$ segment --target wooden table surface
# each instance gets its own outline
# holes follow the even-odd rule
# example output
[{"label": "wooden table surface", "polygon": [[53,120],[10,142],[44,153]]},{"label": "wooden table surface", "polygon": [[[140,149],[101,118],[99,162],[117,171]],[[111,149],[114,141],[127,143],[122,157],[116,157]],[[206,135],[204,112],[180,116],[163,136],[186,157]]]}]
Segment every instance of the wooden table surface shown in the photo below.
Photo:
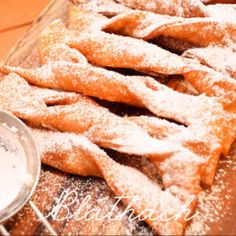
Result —
[{"label": "wooden table surface", "polygon": [[9,51],[13,46],[19,39],[28,28],[29,28],[33,21],[45,7],[49,2],[49,0],[0,0],[0,61],[6,56]]}]

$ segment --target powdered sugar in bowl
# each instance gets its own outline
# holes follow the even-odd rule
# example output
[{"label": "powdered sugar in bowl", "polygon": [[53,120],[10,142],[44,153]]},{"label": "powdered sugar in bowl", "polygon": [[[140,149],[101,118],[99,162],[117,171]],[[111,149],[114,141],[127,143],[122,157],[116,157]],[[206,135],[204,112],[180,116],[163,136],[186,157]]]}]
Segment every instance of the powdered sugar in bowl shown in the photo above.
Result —
[{"label": "powdered sugar in bowl", "polygon": [[28,128],[17,118],[7,113],[0,111],[0,194],[0,223],[5,221],[19,211],[30,198],[36,186],[40,172],[40,158],[37,146]]}]

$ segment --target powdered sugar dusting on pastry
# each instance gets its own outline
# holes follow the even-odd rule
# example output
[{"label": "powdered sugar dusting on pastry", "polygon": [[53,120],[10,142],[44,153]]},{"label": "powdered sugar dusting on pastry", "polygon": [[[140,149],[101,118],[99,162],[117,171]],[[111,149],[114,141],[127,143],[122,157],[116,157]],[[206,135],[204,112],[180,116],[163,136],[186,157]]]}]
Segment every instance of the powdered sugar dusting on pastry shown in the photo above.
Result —
[{"label": "powdered sugar dusting on pastry", "polygon": [[[116,25],[116,19],[126,20],[127,32],[135,32],[141,38],[147,40],[146,36],[166,24],[178,33],[182,30],[180,22],[187,20],[176,16],[206,16],[207,7],[197,1],[186,0],[182,1],[164,1],[162,6],[157,9],[157,1],[120,1],[134,8],[146,9],[156,12],[157,10],[176,17],[159,16],[159,22],[152,24],[157,15],[148,12],[128,10],[124,15],[118,15],[127,8],[111,1],[111,6],[119,6],[119,10],[109,9],[105,0],[91,1],[77,0],[88,6],[80,12],[75,10],[70,27],[75,31],[70,31],[57,22],[46,30],[41,45],[41,60],[45,65],[34,70],[24,71],[20,68],[4,68],[27,78],[30,83],[42,87],[73,91],[111,101],[117,101],[145,107],[158,116],[178,122],[186,125],[174,124],[166,120],[160,120],[156,117],[139,117],[126,119],[113,114],[87,97],[74,93],[62,92],[30,86],[17,75],[11,74],[0,82],[1,100],[0,108],[12,112],[34,126],[42,126],[55,131],[37,130],[32,131],[39,143],[43,162],[65,172],[81,175],[103,176],[114,194],[136,194],[142,200],[135,205],[137,213],[148,207],[154,207],[158,213],[167,206],[179,209],[188,196],[193,193],[194,197],[201,191],[200,181],[212,184],[220,154],[227,154],[235,136],[235,114],[232,110],[235,103],[235,85],[229,71],[234,65],[228,60],[221,66],[221,59],[215,63],[213,52],[210,57],[207,51],[215,51],[206,49],[208,58],[202,55],[209,63],[205,66],[195,60],[185,58],[171,53],[143,40],[128,37],[103,32],[99,29],[110,20],[102,15],[88,13],[87,10],[118,16],[110,21]],[[201,218],[196,217],[189,230],[190,234],[207,234],[210,225],[204,224],[207,220],[214,223],[220,220],[220,212],[230,196],[230,186],[225,185],[224,175],[232,170],[232,160],[226,160],[230,168],[225,171],[220,168],[212,189],[200,193],[198,210],[202,210]],[[81,200],[87,193],[83,188],[81,182],[85,183],[88,191],[97,194],[95,202],[88,205],[87,211],[96,205],[105,212],[112,204],[110,200],[105,204],[96,204],[101,188],[106,189],[105,183],[96,185],[96,180],[89,178],[82,180],[78,177],[69,177],[64,183],[55,177],[58,182],[53,179],[53,174],[49,173],[42,176],[51,183],[39,191],[45,196],[34,198],[43,212],[51,210],[47,206],[48,201],[67,186],[78,189]],[[199,91],[208,95],[192,96],[178,93],[158,83],[149,77],[139,76],[124,76],[90,64],[120,68],[129,68],[148,73],[181,74]],[[134,167],[122,165],[112,159],[91,142],[121,152],[149,157],[161,176],[165,190]],[[207,18],[187,19],[194,36],[203,32],[210,32],[214,29],[214,36],[220,36],[233,21],[224,20],[223,24],[210,24]],[[158,234],[182,234],[186,226],[186,222],[180,221],[163,223],[146,221]],[[96,223],[76,222],[72,220],[63,224],[62,230],[64,234],[78,234],[78,227],[82,225],[80,235],[98,231]],[[234,56],[233,52],[235,44],[233,36],[225,33],[224,44],[231,48],[215,50],[217,54]],[[207,23],[201,30],[196,31],[190,24],[198,24],[203,22]],[[131,21],[131,18],[141,17],[142,13],[146,17],[143,21]],[[202,33],[202,40],[211,39],[208,34]],[[132,225],[123,233],[132,234]],[[194,212],[196,202],[190,206],[190,211]],[[30,226],[36,221],[35,217],[31,217]],[[226,192],[224,200],[218,195]],[[71,76],[70,80],[64,81],[60,78],[67,78]],[[217,96],[221,98],[210,98],[206,96]],[[128,205],[130,201],[123,201],[124,205]],[[53,225],[60,228],[60,222]],[[100,81],[101,74],[106,78]],[[82,24],[75,24],[77,19]],[[107,223],[103,227],[111,227]],[[122,221],[116,227],[122,226]],[[226,77],[221,73],[227,73]],[[141,122],[138,118],[144,118]]]},{"label": "powdered sugar dusting on pastry", "polygon": [[161,0],[163,1],[151,0],[136,0],[132,1],[126,0],[119,0],[117,1],[129,7],[136,9],[144,10],[158,13],[163,14],[180,16],[187,17],[194,17],[201,16],[199,17],[205,16],[206,12],[205,13],[206,10],[203,5],[200,1],[188,0],[184,0],[180,1],[176,0],[172,1],[167,1]]},{"label": "powdered sugar dusting on pastry", "polygon": [[207,6],[207,11],[209,16],[218,19],[222,20],[220,21],[232,22],[236,23],[235,15],[236,13],[236,9],[235,4],[212,4]]},{"label": "powdered sugar dusting on pastry", "polygon": [[[159,36],[165,36],[174,38],[185,41],[194,45],[205,46],[209,45],[230,46],[235,47],[235,43],[236,39],[235,32],[236,25],[230,21],[226,22],[218,19],[208,17],[206,18],[192,18],[188,19],[179,17],[172,17],[163,15],[155,14],[149,12],[135,11],[131,11],[126,13],[120,14],[118,16],[114,17],[104,25],[104,29],[114,33],[120,34],[143,39],[148,40],[157,38]],[[211,37],[207,37],[210,33]]]},{"label": "powdered sugar dusting on pastry", "polygon": [[[213,230],[211,229],[217,230],[214,232],[222,232],[224,235],[224,226],[225,222],[230,222],[232,217],[232,211],[229,215],[230,210],[233,206],[235,199],[232,189],[235,181],[231,179],[232,175],[231,171],[235,171],[235,151],[230,153],[230,156],[226,156],[221,160],[219,165],[219,169],[216,175],[215,182],[211,189],[200,193],[199,198],[199,202],[197,210],[199,213],[193,221],[189,228],[187,230],[186,234],[197,235],[202,234],[206,235]],[[236,177],[234,175],[233,179]]]},{"label": "powdered sugar dusting on pastry", "polygon": [[223,73],[236,79],[236,52],[235,52],[230,48],[223,48],[211,46],[205,48],[201,48],[191,49],[184,53],[184,56],[198,59],[201,63],[206,65],[218,71]]}]

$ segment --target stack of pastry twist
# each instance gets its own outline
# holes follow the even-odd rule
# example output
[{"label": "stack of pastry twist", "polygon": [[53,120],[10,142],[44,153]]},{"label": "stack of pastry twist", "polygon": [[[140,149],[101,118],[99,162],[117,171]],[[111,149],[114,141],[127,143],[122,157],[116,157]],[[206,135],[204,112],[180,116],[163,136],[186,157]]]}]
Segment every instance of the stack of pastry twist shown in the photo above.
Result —
[{"label": "stack of pastry twist", "polygon": [[[236,46],[236,23],[229,14],[229,20],[215,17],[216,6],[205,6],[202,2],[193,0],[171,1],[144,0],[140,1],[120,0],[116,2],[110,0],[76,1],[69,8],[68,28],[59,20],[54,21],[43,31],[38,44],[41,66],[37,68],[23,68],[4,65],[0,70],[5,75],[0,82],[0,108],[16,115],[30,126],[41,150],[42,162],[70,173],[86,176],[96,176],[104,178],[115,195],[137,196],[139,200],[134,206],[136,215],[143,214],[143,219],[159,234],[183,234],[187,225],[186,214],[179,214],[184,207],[188,209],[189,217],[193,214],[197,203],[197,197],[202,188],[202,184],[209,186],[213,185],[218,162],[221,154],[227,154],[236,136],[236,66],[234,61]],[[137,169],[120,164],[98,147],[115,150],[119,152],[148,158],[162,178],[164,189]],[[123,116],[112,113],[93,98],[114,103],[123,103],[149,110],[149,115]],[[173,210],[166,212],[167,222],[157,218],[168,208]],[[152,220],[144,214],[147,209],[152,209],[154,216]],[[233,15],[236,11],[234,6],[221,5],[220,9],[229,8]],[[189,198],[193,199],[189,205],[185,205]],[[124,199],[124,204],[129,204],[129,199]]]}]

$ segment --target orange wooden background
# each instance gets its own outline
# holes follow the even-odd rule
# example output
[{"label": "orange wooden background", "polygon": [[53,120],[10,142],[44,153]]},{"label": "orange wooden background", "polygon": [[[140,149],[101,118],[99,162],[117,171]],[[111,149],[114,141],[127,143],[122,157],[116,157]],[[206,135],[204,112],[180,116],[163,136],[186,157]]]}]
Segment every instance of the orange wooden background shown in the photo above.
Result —
[{"label": "orange wooden background", "polygon": [[0,61],[3,59],[16,42],[29,27],[34,19],[35,19],[46,6],[50,0],[0,0]]}]

